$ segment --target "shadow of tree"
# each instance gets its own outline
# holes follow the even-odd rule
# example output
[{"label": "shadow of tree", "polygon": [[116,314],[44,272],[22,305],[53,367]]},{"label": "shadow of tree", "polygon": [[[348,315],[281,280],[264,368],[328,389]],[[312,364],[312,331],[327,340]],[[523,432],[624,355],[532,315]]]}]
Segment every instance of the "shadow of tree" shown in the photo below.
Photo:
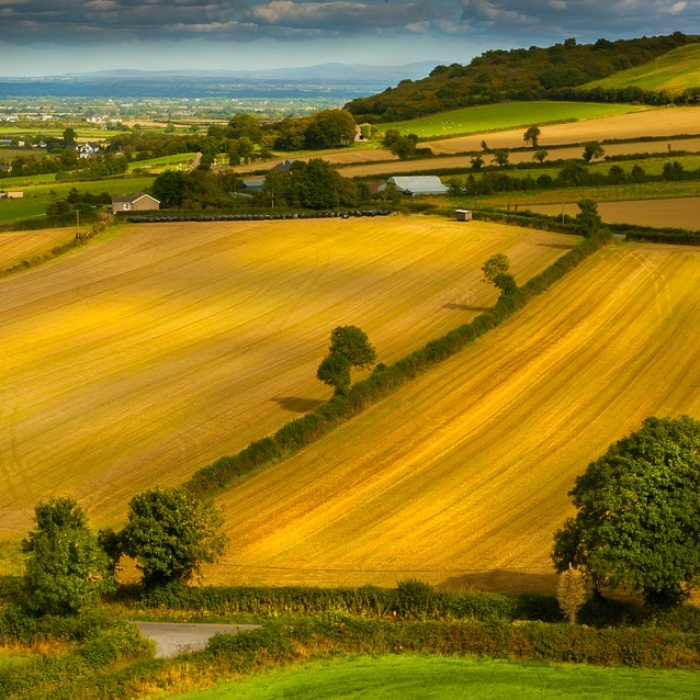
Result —
[{"label": "shadow of tree", "polygon": [[568,250],[572,250],[576,245],[576,243],[569,244],[567,243],[546,243],[542,242],[537,244],[538,247],[545,247],[555,249]]},{"label": "shadow of tree", "polygon": [[452,577],[446,579],[437,586],[440,590],[461,591],[477,590],[504,593],[537,593],[547,595],[555,595],[559,578],[555,571],[542,569],[541,573],[509,570],[492,569],[475,571]]},{"label": "shadow of tree", "polygon": [[284,410],[297,413],[306,413],[315,410],[326,402],[320,400],[297,397],[278,397],[271,400],[275,402]]},{"label": "shadow of tree", "polygon": [[443,305],[442,309],[443,308],[454,310],[458,310],[478,312],[485,312],[490,310],[490,307],[484,307],[470,306],[465,304],[451,303],[447,304]]}]

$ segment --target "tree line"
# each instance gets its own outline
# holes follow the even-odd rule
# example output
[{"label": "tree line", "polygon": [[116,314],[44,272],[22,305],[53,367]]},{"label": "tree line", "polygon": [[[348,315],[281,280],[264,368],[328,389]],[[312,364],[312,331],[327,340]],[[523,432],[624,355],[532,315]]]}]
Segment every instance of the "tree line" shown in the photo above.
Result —
[{"label": "tree line", "polygon": [[[473,59],[468,65],[453,64],[437,66],[427,78],[415,81],[405,80],[377,95],[352,100],[344,106],[360,122],[381,122],[402,121],[461,107],[514,100],[523,101],[554,99],[665,104],[675,100],[665,93],[656,93],[633,88],[606,91],[601,89],[577,91],[578,86],[645,63],[674,49],[698,41],[699,37],[676,32],[672,35],[613,41],[601,39],[592,44],[578,44],[573,37],[547,48],[532,46],[528,49],[490,50]],[[695,103],[700,99],[700,90],[690,90],[677,98],[682,104]]]}]

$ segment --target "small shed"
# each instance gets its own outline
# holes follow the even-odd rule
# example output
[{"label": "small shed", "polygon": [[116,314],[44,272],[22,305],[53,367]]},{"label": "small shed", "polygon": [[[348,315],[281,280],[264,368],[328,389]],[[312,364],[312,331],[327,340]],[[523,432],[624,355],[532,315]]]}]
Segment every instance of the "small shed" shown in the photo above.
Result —
[{"label": "small shed", "polygon": [[457,221],[468,221],[472,220],[472,211],[464,209],[456,209],[454,213]]},{"label": "small shed", "polygon": [[122,212],[156,210],[160,209],[160,201],[145,193],[141,192],[137,192],[136,194],[123,196],[112,196],[112,213],[115,214]]}]

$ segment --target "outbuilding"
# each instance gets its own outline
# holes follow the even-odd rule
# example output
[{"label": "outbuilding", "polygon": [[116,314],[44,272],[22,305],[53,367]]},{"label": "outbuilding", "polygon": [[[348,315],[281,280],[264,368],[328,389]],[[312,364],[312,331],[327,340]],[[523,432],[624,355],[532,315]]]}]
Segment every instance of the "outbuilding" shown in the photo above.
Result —
[{"label": "outbuilding", "polygon": [[467,221],[472,220],[472,211],[464,209],[456,209],[454,213],[457,221]]},{"label": "outbuilding", "polygon": [[385,185],[379,187],[380,191],[386,188],[387,185],[392,184],[396,187],[398,191],[408,196],[413,197],[419,195],[445,195],[450,190],[447,186],[443,184],[438,176],[393,176],[388,179]]}]

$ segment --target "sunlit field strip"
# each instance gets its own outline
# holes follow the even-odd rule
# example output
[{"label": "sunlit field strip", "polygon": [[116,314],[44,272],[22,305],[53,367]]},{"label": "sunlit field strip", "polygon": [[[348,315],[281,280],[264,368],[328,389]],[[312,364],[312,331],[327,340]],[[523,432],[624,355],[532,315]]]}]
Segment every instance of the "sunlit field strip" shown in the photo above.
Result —
[{"label": "sunlit field strip", "polygon": [[[606,139],[625,139],[655,136],[659,137],[683,135],[697,135],[700,131],[700,124],[697,107],[670,107],[621,115],[603,117],[570,123],[541,126],[540,146],[546,149],[550,145],[561,145],[569,143],[581,144],[587,141],[602,141]],[[515,129],[506,131],[424,142],[420,144],[431,148],[435,154],[446,154],[480,150],[482,140],[486,140],[488,146],[493,149],[518,147],[523,145],[523,129]],[[643,150],[652,150],[653,144],[644,144]]]},{"label": "sunlit field strip", "polygon": [[576,238],[475,222],[466,226],[440,218],[402,217],[133,226],[109,241],[99,240],[66,257],[0,282],[0,327],[3,339],[0,379],[0,531],[22,532],[29,525],[32,506],[41,498],[69,492],[82,501],[98,524],[121,518],[129,498],[152,484],[176,485],[217,457],[235,452],[330,396],[330,389],[314,378],[335,326],[356,323],[368,333],[382,361],[392,361],[467,320],[495,301],[495,289],[481,280],[480,265],[495,252],[506,252],[518,277],[527,279],[576,244]]},{"label": "sunlit field strip", "polygon": [[[700,197],[671,200],[660,199],[629,202],[600,202],[597,206],[602,219],[607,223],[623,223],[655,227],[659,228],[668,227],[679,227],[694,231],[700,230]],[[534,211],[552,216],[556,216],[563,213],[574,216],[581,211],[575,202],[565,204],[533,205],[529,207]]]},{"label": "sunlit field strip", "polygon": [[223,564],[210,568],[207,581],[235,583],[353,585],[368,583],[391,585],[409,576],[455,587],[477,584],[502,588],[553,590],[549,556],[553,532],[573,510],[567,495],[577,475],[611,443],[638,427],[646,415],[700,414],[700,249],[619,243],[600,252],[501,327],[286,462],[256,476],[221,497],[231,544]]},{"label": "sunlit field strip", "polygon": [[624,104],[551,101],[525,101],[483,105],[453,110],[405,121],[381,124],[377,128],[381,131],[394,128],[402,133],[412,133],[422,138],[431,138],[453,134],[479,133],[562,120],[588,120],[646,110],[651,108]]}]

